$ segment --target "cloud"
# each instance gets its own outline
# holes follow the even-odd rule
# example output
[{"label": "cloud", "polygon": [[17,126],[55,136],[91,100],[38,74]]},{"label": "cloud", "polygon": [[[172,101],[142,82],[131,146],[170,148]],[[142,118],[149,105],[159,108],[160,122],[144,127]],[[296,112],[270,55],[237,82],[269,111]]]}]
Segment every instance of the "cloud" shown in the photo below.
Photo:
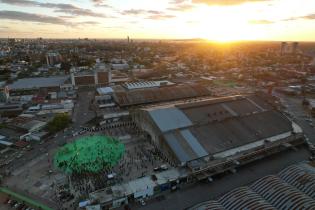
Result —
[{"label": "cloud", "polygon": [[103,28],[107,29],[124,29],[127,27],[123,26],[107,26]]},{"label": "cloud", "polygon": [[126,15],[160,15],[164,13],[162,11],[152,10],[135,9],[129,9],[131,10],[125,10],[121,12],[121,14]]},{"label": "cloud", "polygon": [[61,17],[57,17],[42,15],[38,14],[28,13],[16,11],[11,11],[4,10],[0,11],[0,19],[14,20],[26,22],[32,22],[50,24],[62,25],[72,27],[74,27],[82,25],[92,25],[99,24],[98,22],[94,21],[73,22],[71,22]]},{"label": "cloud", "polygon": [[93,6],[99,7],[110,8],[114,8],[112,6],[107,4],[98,3]]},{"label": "cloud", "polygon": [[310,14],[302,16],[291,17],[286,19],[280,20],[283,21],[292,21],[304,19],[305,20],[315,20],[315,12],[314,14]]},{"label": "cloud", "polygon": [[36,1],[30,0],[0,0],[1,3],[9,4],[11,5],[24,6],[39,7],[56,9],[53,11],[58,12],[79,16],[84,16],[101,17],[105,17],[105,15],[98,13],[93,12],[92,10],[86,9],[81,8],[71,4],[57,3],[44,3]]},{"label": "cloud", "polygon": [[100,17],[106,17],[105,15],[93,12],[92,10],[87,9],[83,9],[79,8],[81,9],[58,9],[54,11],[57,12],[69,14],[77,16],[83,16]]},{"label": "cloud", "polygon": [[107,4],[104,3],[107,1],[103,0],[91,0],[94,4],[94,6],[98,7],[113,8],[113,7]]},{"label": "cloud", "polygon": [[121,12],[121,14],[126,15],[137,15],[146,13],[146,10],[138,9],[131,9],[129,10],[125,10]]},{"label": "cloud", "polygon": [[157,20],[161,20],[174,18],[177,17],[173,15],[161,14],[157,14],[155,15],[151,15],[147,17],[146,18],[146,19]]},{"label": "cloud", "polygon": [[75,24],[86,25],[96,25],[100,23],[96,21],[84,21],[82,22],[77,23]]},{"label": "cloud", "polygon": [[301,18],[310,20],[314,20],[315,18],[315,14],[308,14],[310,15],[306,15],[299,18]]},{"label": "cloud", "polygon": [[166,9],[174,11],[178,11],[182,12],[191,10],[196,6],[190,2],[192,1],[182,0],[173,0],[168,3],[171,5],[169,8]]},{"label": "cloud", "polygon": [[224,6],[237,5],[245,3],[260,2],[267,2],[272,0],[192,0],[192,3],[200,4],[198,3],[206,4],[210,6],[218,5],[219,6]]},{"label": "cloud", "polygon": [[11,4],[11,5],[26,6],[36,6],[35,2],[30,0],[0,0],[1,3]]},{"label": "cloud", "polygon": [[276,23],[274,21],[266,20],[250,20],[249,23],[252,24],[271,24]]},{"label": "cloud", "polygon": [[176,17],[176,16],[168,14],[162,11],[153,10],[135,9],[131,9],[129,10],[125,10],[120,13],[123,15],[124,15],[145,16],[145,19],[157,20],[168,19]]},{"label": "cloud", "polygon": [[168,10],[179,11],[183,11],[181,12],[192,10],[195,6],[193,4],[189,4],[183,3],[185,4],[178,4],[171,7],[167,8]]},{"label": "cloud", "polygon": [[173,0],[168,3],[173,4],[180,4],[188,1],[186,0]]},{"label": "cloud", "polygon": [[3,11],[0,11],[0,19],[7,19],[14,20],[31,22],[46,23],[62,25],[67,25],[71,23],[65,20],[59,17],[57,17],[42,15],[29,13],[14,11],[1,10]]}]

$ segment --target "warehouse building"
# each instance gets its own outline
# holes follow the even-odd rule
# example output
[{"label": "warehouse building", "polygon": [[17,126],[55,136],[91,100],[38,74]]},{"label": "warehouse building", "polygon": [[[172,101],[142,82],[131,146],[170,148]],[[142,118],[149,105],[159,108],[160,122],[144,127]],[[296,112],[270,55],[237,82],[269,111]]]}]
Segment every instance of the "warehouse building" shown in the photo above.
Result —
[{"label": "warehouse building", "polygon": [[10,91],[30,90],[38,90],[42,88],[45,88],[52,91],[59,90],[61,86],[62,86],[67,83],[68,79],[69,81],[69,76],[55,76],[53,77],[42,77],[26,78],[20,79],[16,81],[8,86]]},{"label": "warehouse building", "polygon": [[291,147],[304,143],[302,130],[298,125],[291,121],[258,96],[251,95],[249,96],[235,96],[213,99],[205,99],[197,101],[185,103],[182,102],[141,108],[132,113],[133,118],[140,128],[147,133],[153,143],[165,153],[175,164],[188,167],[194,175],[199,179],[203,179],[224,171],[233,169],[239,166],[255,160]]},{"label": "warehouse building", "polygon": [[276,175],[270,175],[262,178],[248,186],[238,188],[227,193],[217,200],[208,201],[194,206],[189,210],[223,210],[246,209],[282,210],[291,209],[298,210],[315,209],[315,173],[314,162],[312,163],[302,163],[290,166],[286,168]]},{"label": "warehouse building", "polygon": [[153,103],[164,102],[184,99],[208,96],[212,93],[205,87],[198,84],[177,84],[167,81],[144,81],[146,82],[141,82],[127,83],[123,85],[118,85],[112,87],[114,93],[113,98],[116,104],[117,104],[121,107],[135,106]]},{"label": "warehouse building", "polygon": [[92,71],[74,72],[71,73],[71,82],[73,86],[81,87],[84,86],[91,86],[91,87],[95,86],[108,85],[111,81],[111,72],[110,70],[106,68],[105,64],[101,63],[98,63]]},{"label": "warehouse building", "polygon": [[83,72],[74,74],[73,72],[71,75],[71,79],[72,85],[77,86],[90,86],[103,85],[107,85],[109,82],[110,81],[109,76],[109,72],[103,71],[105,72],[99,72],[96,71],[92,72]]}]

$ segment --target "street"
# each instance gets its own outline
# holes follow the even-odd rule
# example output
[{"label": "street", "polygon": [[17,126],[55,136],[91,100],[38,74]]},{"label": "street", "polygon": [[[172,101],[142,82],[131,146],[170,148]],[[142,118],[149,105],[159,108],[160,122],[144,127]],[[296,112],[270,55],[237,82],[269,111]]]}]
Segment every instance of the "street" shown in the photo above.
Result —
[{"label": "street", "polygon": [[308,139],[309,139],[311,143],[315,144],[315,128],[311,125],[314,124],[314,120],[310,115],[306,107],[303,106],[302,103],[303,98],[299,96],[288,96],[280,94],[277,94],[277,97],[279,97],[282,103],[286,108],[287,112],[291,114],[293,116],[294,120],[303,130],[303,131]]}]

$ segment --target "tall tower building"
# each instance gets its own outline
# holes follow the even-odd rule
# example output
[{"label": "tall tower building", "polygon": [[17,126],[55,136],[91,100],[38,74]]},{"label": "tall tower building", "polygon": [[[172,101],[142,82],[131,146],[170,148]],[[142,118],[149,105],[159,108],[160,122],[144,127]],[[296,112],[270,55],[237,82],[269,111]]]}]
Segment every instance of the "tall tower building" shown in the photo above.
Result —
[{"label": "tall tower building", "polygon": [[281,43],[280,52],[281,56],[282,55],[286,53],[287,51],[288,46],[287,42],[283,42]]},{"label": "tall tower building", "polygon": [[9,91],[9,90],[8,86],[4,86],[6,87],[0,88],[0,103],[6,103],[8,100],[10,96]]},{"label": "tall tower building", "polygon": [[299,44],[298,42],[293,42],[292,44],[291,53],[296,54],[298,52]]},{"label": "tall tower building", "polygon": [[46,58],[48,67],[49,66],[53,66],[57,64],[60,64],[62,60],[61,55],[59,53],[49,52],[48,54],[47,52]]}]

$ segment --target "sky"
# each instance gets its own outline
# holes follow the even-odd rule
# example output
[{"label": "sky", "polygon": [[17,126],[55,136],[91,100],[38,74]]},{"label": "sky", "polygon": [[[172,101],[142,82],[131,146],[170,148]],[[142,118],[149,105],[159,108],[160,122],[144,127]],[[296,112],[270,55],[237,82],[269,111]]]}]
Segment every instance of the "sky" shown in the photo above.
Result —
[{"label": "sky", "polygon": [[0,0],[0,37],[5,38],[9,37],[22,38],[96,38],[100,39],[113,38],[125,38],[129,36],[133,39],[185,39],[200,38],[217,41],[256,40],[287,41],[315,41],[315,0]]}]

